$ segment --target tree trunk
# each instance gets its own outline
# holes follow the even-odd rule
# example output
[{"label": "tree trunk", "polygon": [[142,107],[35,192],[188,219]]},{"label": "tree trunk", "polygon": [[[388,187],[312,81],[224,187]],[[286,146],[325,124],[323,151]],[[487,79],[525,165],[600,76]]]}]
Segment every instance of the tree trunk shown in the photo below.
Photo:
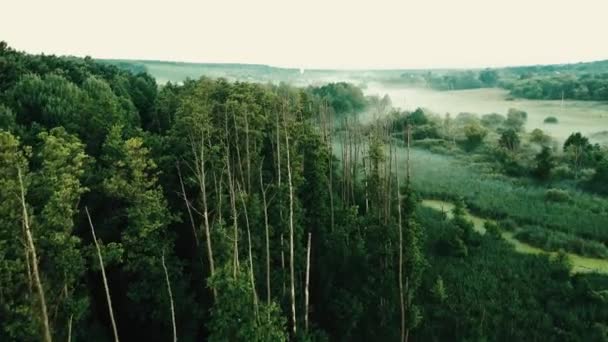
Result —
[{"label": "tree trunk", "polygon": [[264,214],[265,231],[266,257],[266,274],[267,300],[267,304],[270,305],[271,301],[271,292],[270,269],[270,250],[269,229],[268,210],[268,206],[266,196],[266,190],[263,185],[262,164],[260,164],[260,168],[259,177],[260,187],[262,194]]},{"label": "tree trunk", "polygon": [[308,235],[307,252],[306,277],[305,288],[305,312],[304,310],[305,317],[304,315],[305,327],[306,331],[308,331],[308,325],[309,303],[309,289],[310,269],[310,265],[311,243],[311,233],[309,231]]},{"label": "tree trunk", "polygon": [[237,272],[239,267],[238,244],[238,228],[235,193],[234,184],[234,179],[231,168],[229,137],[227,120],[227,113],[225,113],[225,145],[226,151],[225,158],[225,162],[228,175],[229,195],[232,214],[233,228],[234,235],[233,236],[233,276],[236,280]]},{"label": "tree trunk", "polygon": [[368,174],[365,159],[364,157],[362,161],[363,162],[364,184],[365,207],[365,213],[368,214],[369,212],[369,201],[368,182],[368,178],[367,180]]},{"label": "tree trunk", "polygon": [[196,230],[194,221],[191,209],[191,206],[186,193],[181,172],[181,169],[179,165],[179,162],[176,162],[176,167],[180,184],[182,196],[183,200],[184,199],[189,217],[191,224],[193,235],[195,239],[195,244],[198,250],[199,243],[199,240],[197,230]]},{"label": "tree trunk", "polygon": [[[405,290],[405,310],[406,314],[408,309],[409,310],[410,301],[409,298],[409,279],[410,278],[406,277]],[[405,331],[404,342],[408,342],[409,338],[409,327],[408,329],[406,325]]]},{"label": "tree trunk", "polygon": [[283,233],[281,233],[280,236],[281,256],[281,265],[283,277],[282,275],[283,282],[282,287],[282,296],[286,295],[285,294],[286,285],[285,282],[285,275],[284,277],[285,271],[285,267],[284,238]]},{"label": "tree trunk", "polygon": [[[208,260],[210,269],[210,274],[213,278],[215,268],[214,265],[214,261],[212,245],[212,239],[210,231],[209,217],[207,199],[206,183],[206,179],[205,158],[204,134],[201,130],[200,164],[200,176],[199,185],[201,189],[203,204],[203,215],[204,219],[206,240]],[[214,298],[216,295],[216,290],[214,290]]]},{"label": "tree trunk", "polygon": [[237,171],[240,176],[241,183],[244,184],[245,182],[244,173],[242,163],[243,165],[240,150],[238,136],[239,138],[238,131],[238,130],[236,118],[236,112],[233,111],[234,134],[235,135],[234,139],[234,143],[236,151],[237,160],[238,168],[234,173],[236,174],[234,176],[236,180],[237,174],[236,176]]},{"label": "tree trunk", "polygon": [[248,214],[246,206],[246,203],[244,199],[243,192],[239,184],[237,183],[238,190],[243,207],[244,212],[247,231],[248,245],[248,257],[250,273],[250,281],[252,289],[252,293],[254,310],[256,321],[258,317],[258,301],[255,283],[255,278],[253,266],[251,233],[249,221]]},{"label": "tree trunk", "polygon": [[161,256],[162,266],[164,271],[166,283],[170,301],[171,315],[172,319],[173,335],[173,342],[177,342],[177,335],[176,326],[175,313],[173,296],[169,277],[167,268],[165,262],[164,251],[163,251]]},{"label": "tree trunk", "polygon": [[118,342],[119,340],[116,323],[114,317],[110,293],[106,275],[105,273],[105,269],[101,252],[99,245],[97,241],[93,224],[87,207],[85,207],[85,211],[87,215],[93,238],[96,248],[102,274],[102,277],[108,306],[109,314],[113,330],[115,342]]},{"label": "tree trunk", "polygon": [[329,168],[329,193],[330,199],[331,221],[331,230],[333,233],[334,225],[334,209],[333,186],[333,147],[332,143],[333,125],[333,119],[330,113],[329,122],[329,127],[328,142],[329,154],[328,158]]},{"label": "tree trunk", "polygon": [[400,329],[401,333],[401,342],[405,341],[405,311],[404,300],[403,277],[403,236],[402,213],[402,200],[400,190],[399,167],[396,167],[396,172],[398,207],[398,218],[399,240],[399,250],[398,254],[399,262],[398,266],[399,288],[400,301],[401,323]]},{"label": "tree trunk", "polygon": [[289,139],[286,124],[285,131],[286,150],[287,160],[288,179],[290,203],[289,208],[289,217],[290,235],[289,233],[290,241],[289,245],[290,251],[290,267],[291,289],[291,303],[292,311],[293,333],[295,337],[297,329],[296,317],[295,298],[295,282],[294,259],[294,194],[293,189],[291,169],[290,158],[290,152]]},{"label": "tree trunk", "polygon": [[52,338],[47,311],[46,301],[43,287],[38,267],[38,258],[30,226],[29,225],[29,219],[26,206],[25,197],[25,191],[22,178],[21,170],[18,166],[17,168],[21,191],[21,198],[23,213],[23,221],[25,228],[26,237],[29,251],[30,251],[32,259],[32,267],[34,279],[40,302],[41,310],[41,316],[43,327],[44,340],[47,342],[51,342]]},{"label": "tree trunk", "polygon": [[67,342],[71,342],[72,338],[72,329],[73,315],[70,315],[68,322],[68,335]]},{"label": "tree trunk", "polygon": [[[32,295],[34,286],[33,283],[33,277],[31,267],[29,248],[28,249],[26,245],[26,248],[24,248],[24,252],[26,260],[27,271],[28,281],[28,288],[30,295]],[[22,225],[23,235],[26,236],[26,230],[24,222]]]},{"label": "tree trunk", "polygon": [[251,194],[251,162],[250,147],[249,130],[248,115],[246,110],[244,113],[245,124],[246,152],[245,150],[246,155],[247,171],[247,192]]},{"label": "tree trunk", "polygon": [[407,169],[406,186],[408,190],[410,186],[411,171],[410,164],[410,150],[411,132],[411,128],[409,124],[407,127]]}]

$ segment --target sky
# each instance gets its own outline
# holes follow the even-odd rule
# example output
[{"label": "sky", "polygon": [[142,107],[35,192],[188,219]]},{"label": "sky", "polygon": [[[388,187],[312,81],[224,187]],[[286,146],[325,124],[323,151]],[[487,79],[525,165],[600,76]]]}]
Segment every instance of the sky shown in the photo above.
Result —
[{"label": "sky", "polygon": [[151,0],[1,0],[0,38],[14,48],[32,53],[87,56],[98,58],[143,59],[198,62],[249,63],[298,68],[379,69],[403,68],[484,67],[575,62],[608,59],[608,0],[375,0],[371,1],[345,0],[173,0],[169,1]]}]

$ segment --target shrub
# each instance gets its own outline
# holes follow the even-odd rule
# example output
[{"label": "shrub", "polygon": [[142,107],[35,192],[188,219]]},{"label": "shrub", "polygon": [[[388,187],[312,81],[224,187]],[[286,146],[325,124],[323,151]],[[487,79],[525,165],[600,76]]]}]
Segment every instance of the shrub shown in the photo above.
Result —
[{"label": "shrub", "polygon": [[495,130],[503,125],[506,120],[505,116],[495,113],[490,113],[492,114],[487,114],[482,116],[481,119],[481,123],[484,127]]},{"label": "shrub", "polygon": [[515,231],[516,227],[517,229],[517,225],[516,223],[513,219],[507,218],[508,219],[504,219],[499,222],[498,225],[501,229],[508,231]]},{"label": "shrub", "polygon": [[553,202],[569,202],[571,199],[569,194],[566,190],[558,189],[549,189],[545,191],[545,200]]},{"label": "shrub", "polygon": [[600,242],[588,240],[563,232],[554,231],[538,226],[524,226],[515,236],[517,239],[543,249],[550,251],[555,251],[564,250],[568,252],[586,256],[604,258],[608,258],[608,248]]},{"label": "shrub", "polygon": [[557,165],[553,170],[553,176],[557,179],[569,179],[574,177],[574,173],[571,168],[567,165]]},{"label": "shrub", "polygon": [[490,221],[486,221],[484,224],[484,228],[486,229],[486,234],[493,237],[498,238],[501,236],[500,231],[500,227],[495,223]]},{"label": "shrub", "polygon": [[543,146],[547,146],[549,145],[551,141],[551,137],[543,132],[543,131],[537,128],[530,133],[530,141],[538,144]]},{"label": "shrub", "polygon": [[479,124],[469,124],[464,127],[464,132],[466,139],[465,144],[465,148],[469,151],[473,150],[479,146],[487,135],[488,131]]},{"label": "shrub", "polygon": [[544,123],[549,124],[556,124],[558,123],[558,119],[555,117],[553,116],[549,116],[544,119]]}]

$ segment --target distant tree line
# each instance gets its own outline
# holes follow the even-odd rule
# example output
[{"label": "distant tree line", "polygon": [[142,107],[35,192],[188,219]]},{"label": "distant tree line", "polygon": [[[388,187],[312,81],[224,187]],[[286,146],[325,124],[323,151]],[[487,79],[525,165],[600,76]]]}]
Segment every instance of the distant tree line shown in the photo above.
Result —
[{"label": "distant tree line", "polygon": [[524,77],[511,83],[507,83],[505,87],[510,90],[512,96],[530,99],[540,99],[553,100],[564,99],[604,101],[608,100],[608,72],[601,74],[563,75]]}]

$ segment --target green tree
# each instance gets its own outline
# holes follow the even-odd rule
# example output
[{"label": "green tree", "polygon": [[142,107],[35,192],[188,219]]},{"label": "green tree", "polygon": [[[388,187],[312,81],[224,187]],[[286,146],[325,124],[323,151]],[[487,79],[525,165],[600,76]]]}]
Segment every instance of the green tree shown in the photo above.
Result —
[{"label": "green tree", "polygon": [[589,142],[588,138],[583,136],[580,132],[571,134],[564,143],[563,148],[571,162],[575,172],[575,178],[578,178],[579,171],[586,161],[592,148],[592,146]]},{"label": "green tree", "polygon": [[542,150],[536,155],[535,160],[536,165],[533,172],[535,176],[541,180],[547,180],[551,174],[551,170],[555,167],[555,163],[552,151],[549,147],[543,146]]},{"label": "green tree", "polygon": [[32,203],[42,202],[35,207],[42,207],[39,215],[31,222],[38,233],[41,258],[41,271],[44,276],[47,289],[47,301],[50,307],[57,307],[49,318],[57,325],[56,332],[57,337],[67,338],[69,330],[76,329],[88,310],[88,298],[82,288],[85,271],[85,262],[80,238],[75,235],[75,219],[78,213],[77,207],[81,197],[88,189],[81,184],[88,161],[83,145],[77,137],[68,133],[62,127],[38,134],[43,144],[36,157],[43,162],[40,168],[33,176],[31,187]]},{"label": "green tree", "polygon": [[497,84],[498,80],[498,74],[496,70],[490,69],[485,69],[479,73],[479,80],[487,87],[493,87]]},{"label": "green tree", "polygon": [[473,150],[480,146],[487,135],[488,131],[480,125],[476,123],[472,123],[464,126],[464,133],[466,138],[465,142],[465,146],[468,151]]},{"label": "green tree", "polygon": [[14,129],[16,124],[16,117],[13,111],[9,108],[4,105],[0,104],[0,130],[10,131]]},{"label": "green tree", "polygon": [[250,298],[252,290],[248,277],[249,271],[245,270],[239,271],[236,278],[233,277],[231,267],[221,267],[215,275],[210,279],[209,286],[217,289],[218,295],[216,302],[211,310],[211,319],[208,325],[210,332],[209,341],[255,341],[259,342],[272,341],[286,341],[288,335],[286,331],[286,320],[276,303],[260,303],[258,316],[251,303]]},{"label": "green tree", "polygon": [[[115,214],[126,218],[125,226],[120,232],[120,243],[125,252],[123,270],[124,276],[130,279],[127,295],[130,301],[127,306],[140,323],[159,321],[157,317],[168,317],[162,313],[168,312],[169,300],[166,292],[158,290],[166,287],[165,277],[161,264],[162,253],[165,252],[165,258],[174,277],[179,282],[181,269],[172,252],[174,235],[168,230],[168,226],[175,218],[169,211],[163,193],[158,184],[156,164],[149,156],[149,150],[143,146],[142,138],[131,138],[126,140],[122,139],[122,127],[113,126],[103,147],[103,160],[109,167],[103,186],[107,194],[114,200],[124,201],[124,211]],[[180,292],[181,285],[172,283],[173,292]],[[171,327],[170,318],[159,322],[164,326]],[[180,311],[179,303],[181,298],[177,296],[177,306]]]},{"label": "green tree", "polygon": [[405,285],[406,290],[405,295],[406,323],[406,328],[405,341],[408,342],[409,332],[417,327],[420,323],[422,319],[422,314],[420,309],[415,301],[421,282],[423,273],[426,263],[423,251],[422,240],[423,235],[421,226],[416,219],[416,194],[407,185],[402,204],[403,205],[402,212],[406,219],[404,223],[403,232],[403,254]]},{"label": "green tree", "polygon": [[530,141],[538,144],[542,146],[548,146],[551,142],[552,140],[550,136],[546,134],[540,129],[536,128],[530,134]]},{"label": "green tree", "polygon": [[510,151],[514,151],[518,149],[520,144],[520,140],[519,136],[515,130],[513,129],[507,129],[501,133],[501,135],[499,139],[499,145],[504,148]]},{"label": "green tree", "polygon": [[40,340],[42,328],[36,295],[33,288],[30,260],[30,254],[25,247],[25,235],[22,221],[23,215],[20,198],[21,192],[18,177],[18,167],[25,176],[24,183],[25,189],[29,188],[30,179],[28,169],[27,157],[30,152],[20,146],[20,140],[11,134],[0,130],[0,274],[2,293],[0,304],[0,334],[8,340]]},{"label": "green tree", "polygon": [[605,156],[598,164],[596,168],[593,176],[589,182],[589,188],[598,193],[608,194],[608,156]]},{"label": "green tree", "polygon": [[509,108],[506,121],[505,120],[504,126],[508,129],[512,129],[518,132],[521,132],[527,120],[527,112],[513,108]]},{"label": "green tree", "polygon": [[108,83],[102,79],[97,77],[89,77],[84,82],[82,86],[85,96],[82,112],[82,119],[79,125],[79,132],[81,137],[87,146],[87,151],[94,155],[98,154],[107,135],[112,127],[119,125],[128,130],[138,126],[139,124],[139,118],[133,104],[127,99],[120,97],[114,94]]},{"label": "green tree", "polygon": [[437,276],[437,278],[431,289],[431,293],[434,299],[439,303],[443,303],[447,300],[447,295],[445,287],[443,280],[441,276]]},{"label": "green tree", "polygon": [[35,122],[49,128],[62,126],[69,132],[74,133],[78,131],[80,121],[80,117],[85,99],[83,92],[79,87],[62,76],[54,74],[50,74],[43,77],[33,74],[28,74],[20,79],[18,83],[11,89],[10,96],[12,107],[15,111],[19,123],[29,125]]}]

